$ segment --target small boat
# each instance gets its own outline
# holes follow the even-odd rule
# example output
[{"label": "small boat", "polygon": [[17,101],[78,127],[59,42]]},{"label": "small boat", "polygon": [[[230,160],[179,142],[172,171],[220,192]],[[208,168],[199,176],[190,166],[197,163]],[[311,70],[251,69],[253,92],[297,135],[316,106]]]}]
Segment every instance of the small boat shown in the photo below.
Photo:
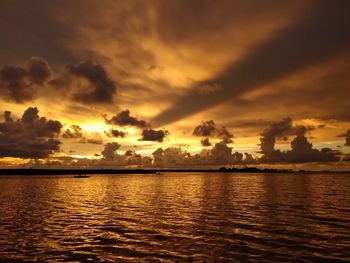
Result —
[{"label": "small boat", "polygon": [[83,175],[81,174],[79,175],[75,175],[74,178],[88,178],[91,176],[87,175]]}]

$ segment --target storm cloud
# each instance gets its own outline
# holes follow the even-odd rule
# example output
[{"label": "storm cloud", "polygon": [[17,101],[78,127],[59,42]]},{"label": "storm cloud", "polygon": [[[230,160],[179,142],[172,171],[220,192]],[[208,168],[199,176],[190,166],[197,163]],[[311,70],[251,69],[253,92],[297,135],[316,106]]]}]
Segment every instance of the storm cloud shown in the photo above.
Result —
[{"label": "storm cloud", "polygon": [[110,131],[104,133],[109,137],[117,137],[124,138],[126,136],[126,132],[115,129],[110,129]]},{"label": "storm cloud", "polygon": [[204,138],[200,141],[202,146],[207,147],[211,146],[211,143],[209,138],[207,137],[205,138]]},{"label": "storm cloud", "polygon": [[113,142],[105,144],[104,150],[101,153],[103,157],[103,159],[108,161],[112,161],[114,160],[116,155],[116,151],[120,148],[121,145],[116,142]]},{"label": "storm cloud", "polygon": [[313,126],[295,125],[293,127],[293,121],[289,116],[276,123],[271,123],[269,127],[262,132],[260,140],[261,144],[260,143],[262,153],[267,154],[275,151],[274,146],[275,148],[276,139],[280,139],[282,138],[286,140],[288,136],[295,135],[299,136],[303,135],[308,131],[315,129]]},{"label": "storm cloud", "polygon": [[147,128],[149,125],[146,121],[142,120],[139,119],[130,115],[130,111],[129,110],[126,110],[122,111],[117,114],[110,119],[105,118],[105,119],[108,124],[122,126],[133,126],[139,128]]},{"label": "storm cloud", "polygon": [[12,101],[18,103],[34,100],[38,87],[42,87],[52,76],[52,71],[49,65],[43,58],[37,57],[32,57],[26,62],[25,66],[13,66],[7,65],[0,69],[0,95],[4,100]]},{"label": "storm cloud", "polygon": [[36,107],[29,107],[23,114],[21,118],[17,120],[13,120],[9,111],[4,112],[4,122],[0,123],[0,157],[38,158],[47,158],[53,153],[59,151],[61,142],[56,138],[60,133],[62,126],[59,121],[49,120],[38,115],[39,111]]},{"label": "storm cloud", "polygon": [[166,130],[159,130],[147,129],[143,129],[142,132],[142,137],[138,140],[143,141],[150,141],[163,142],[164,138],[170,133]]},{"label": "storm cloud", "polygon": [[[204,121],[199,125],[195,127],[192,133],[193,136],[203,137],[214,138],[219,138],[221,139],[223,143],[228,144],[233,142],[232,137],[233,139],[233,136],[224,126],[220,128],[216,126],[215,122],[212,120],[207,120],[209,121]],[[209,138],[206,142],[204,138],[204,143],[208,144],[209,140]],[[206,146],[208,145],[204,145],[202,146]]]},{"label": "storm cloud", "polygon": [[63,138],[71,139],[72,138],[83,138],[83,131],[81,127],[77,125],[71,125],[70,128],[66,129],[62,135]]},{"label": "storm cloud", "polygon": [[[261,144],[260,144],[262,156],[260,161],[269,163],[280,162],[298,162],[302,163],[309,162],[326,162],[339,161],[341,153],[330,148],[314,149],[312,144],[306,139],[305,132],[315,129],[313,126],[293,125],[293,122],[291,118],[285,118],[278,122],[270,124],[270,126],[263,131],[260,138]],[[291,141],[291,150],[283,151],[275,149],[276,139],[282,139],[287,140],[288,137],[293,135],[297,136]]]},{"label": "storm cloud", "polygon": [[101,65],[94,61],[90,60],[86,60],[76,64],[68,64],[67,67],[68,72],[71,74],[84,79],[88,81],[90,85],[90,90],[88,91],[75,93],[73,96],[76,100],[85,103],[112,103],[114,94],[116,94],[117,89],[114,81],[109,78],[105,69]]}]

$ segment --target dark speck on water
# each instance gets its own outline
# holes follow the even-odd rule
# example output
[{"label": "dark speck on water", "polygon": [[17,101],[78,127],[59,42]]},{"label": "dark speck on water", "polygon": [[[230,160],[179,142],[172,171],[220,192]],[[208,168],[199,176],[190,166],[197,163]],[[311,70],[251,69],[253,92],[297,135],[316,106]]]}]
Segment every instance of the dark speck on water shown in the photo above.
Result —
[{"label": "dark speck on water", "polygon": [[0,176],[0,261],[15,262],[31,261],[96,262],[282,262],[350,262],[350,174],[308,174],[302,173],[284,174],[196,173],[167,173],[151,175],[95,175],[87,180],[75,180],[72,175],[62,176]]}]

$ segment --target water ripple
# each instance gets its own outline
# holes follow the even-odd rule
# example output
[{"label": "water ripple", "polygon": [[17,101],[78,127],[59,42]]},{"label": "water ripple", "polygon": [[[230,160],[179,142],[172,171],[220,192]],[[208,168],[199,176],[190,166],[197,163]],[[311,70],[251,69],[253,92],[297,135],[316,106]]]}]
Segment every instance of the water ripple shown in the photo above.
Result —
[{"label": "water ripple", "polygon": [[85,180],[75,180],[72,176],[32,177],[0,177],[0,262],[52,261],[59,262],[243,262],[350,262],[350,176],[346,174],[202,174],[169,174],[162,175],[97,175]]}]

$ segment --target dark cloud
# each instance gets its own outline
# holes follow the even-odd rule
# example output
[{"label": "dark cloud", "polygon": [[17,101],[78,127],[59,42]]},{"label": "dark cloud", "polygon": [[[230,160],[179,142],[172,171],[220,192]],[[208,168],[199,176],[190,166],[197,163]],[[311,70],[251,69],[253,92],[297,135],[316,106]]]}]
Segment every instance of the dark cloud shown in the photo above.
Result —
[{"label": "dark cloud", "polygon": [[[74,100],[84,103],[113,103],[113,98],[117,91],[116,85],[112,79],[108,75],[104,67],[96,62],[92,60],[86,60],[76,64],[68,64],[66,67],[66,74],[59,78],[54,79],[50,82],[53,86],[65,88],[69,86],[74,90],[73,97]],[[87,84],[83,83],[79,83],[79,91],[74,86],[78,85],[76,82],[76,78],[85,80]]]},{"label": "dark cloud", "polygon": [[285,161],[290,162],[302,163],[305,162],[327,162],[338,161],[340,156],[340,152],[333,150],[329,148],[322,148],[321,150],[313,149],[312,143],[308,142],[307,138],[302,135],[298,135],[300,136],[295,137],[291,143],[292,150],[285,152]]},{"label": "dark cloud", "polygon": [[109,124],[121,126],[132,126],[137,127],[142,129],[145,128],[149,127],[149,125],[146,121],[137,119],[137,118],[130,115],[130,111],[129,110],[126,110],[122,111],[117,114],[110,119],[105,118],[106,122]]},{"label": "dark cloud", "polygon": [[216,143],[212,149],[211,150],[211,162],[217,164],[229,164],[233,163],[232,148],[223,143]]},{"label": "dark cloud", "polygon": [[101,153],[103,157],[103,159],[108,161],[112,161],[114,160],[116,155],[116,151],[120,148],[121,145],[116,142],[113,142],[105,144],[104,150]]},{"label": "dark cloud", "polygon": [[330,59],[342,53],[347,52],[350,48],[350,35],[348,31],[350,24],[348,17],[350,10],[350,6],[347,0],[340,0],[335,3],[325,0],[321,0],[315,2],[309,13],[304,16],[301,20],[273,35],[273,37],[255,48],[240,61],[232,65],[216,78],[208,81],[209,83],[213,83],[222,88],[215,93],[207,95],[203,94],[199,94],[195,88],[169,108],[154,118],[153,122],[160,126],[178,120],[187,116],[218,104],[229,99],[236,98],[248,91],[253,89],[281,79],[297,71],[316,64]]},{"label": "dark cloud", "polygon": [[257,161],[254,157],[247,153],[244,155],[241,153],[236,152],[232,153],[232,148],[228,146],[224,142],[219,142],[214,145],[211,149],[206,149],[202,150],[199,154],[192,155],[185,150],[180,147],[170,147],[165,149],[159,148],[153,152],[153,162],[155,167],[190,166],[196,165],[201,166],[214,165],[236,165],[257,163]]},{"label": "dark cloud", "polygon": [[350,146],[350,128],[346,133],[338,135],[337,137],[345,137],[345,144],[343,145],[347,146]]},{"label": "dark cloud", "polygon": [[218,132],[216,125],[213,120],[209,120],[207,121],[202,121],[202,124],[195,127],[194,131],[193,131],[192,135],[196,136],[209,137],[216,137]]},{"label": "dark cloud", "polygon": [[262,136],[260,139],[261,143],[260,145],[261,147],[261,152],[264,154],[272,152],[274,152],[274,147],[276,142],[276,138],[280,138],[284,136],[288,136],[291,135],[292,127],[293,123],[291,118],[286,118],[281,121],[276,123],[272,123],[268,128],[263,131]]},{"label": "dark cloud", "polygon": [[281,138],[285,139],[289,136],[294,135],[300,136],[305,134],[307,132],[315,129],[315,127],[311,126],[297,125],[293,126],[293,120],[289,117],[287,117],[278,122],[270,124],[270,126],[264,130],[261,136],[260,140],[261,152],[265,154],[267,153],[274,152],[274,148],[276,141],[276,139],[281,139]]},{"label": "dark cloud", "polygon": [[81,127],[77,125],[71,125],[70,128],[66,129],[62,135],[63,138],[83,138],[83,131]]},{"label": "dark cloud", "polygon": [[117,137],[124,138],[126,135],[126,133],[122,131],[115,129],[110,129],[110,131],[109,132],[105,132],[105,134],[109,137]]},{"label": "dark cloud", "polygon": [[[4,66],[0,71],[0,96],[6,100],[13,101],[17,103],[21,103],[35,99],[38,95],[38,90],[49,89],[57,95],[70,98],[81,103],[113,103],[113,98],[117,90],[114,80],[110,79],[106,71],[103,66],[91,60],[86,60],[76,64],[68,64],[64,73],[58,75],[53,79],[53,73],[49,64],[43,58],[37,57],[31,57],[23,67],[19,66]],[[85,80],[79,82],[81,79]],[[52,89],[54,86],[56,89]],[[48,83],[51,85],[46,85]]]},{"label": "dark cloud", "polygon": [[44,117],[39,117],[37,108],[29,107],[23,114],[21,118],[16,121],[12,120],[10,111],[5,111],[4,116],[4,122],[0,123],[0,157],[38,158],[46,158],[53,153],[59,151],[61,142],[55,138],[60,134],[62,126],[59,121],[52,120],[48,120]]},{"label": "dark cloud", "polygon": [[199,125],[194,128],[192,135],[195,136],[203,137],[218,138],[222,139],[222,143],[228,144],[233,142],[232,137],[233,139],[233,135],[224,127],[222,127],[218,128],[212,119],[207,121],[202,121],[202,124]]},{"label": "dark cloud", "polygon": [[32,100],[35,98],[37,87],[41,87],[51,78],[52,74],[51,68],[47,62],[43,59],[39,57],[31,57],[27,62],[24,67],[18,66],[4,66],[0,71],[0,96],[6,100],[12,101],[17,103],[21,103]]},{"label": "dark cloud", "polygon": [[103,141],[99,134],[95,134],[95,138],[88,138],[84,135],[83,130],[80,126],[76,125],[71,125],[70,128],[66,129],[62,135],[63,138],[70,139],[79,139],[79,143],[98,144],[98,145],[103,144]]},{"label": "dark cloud", "polygon": [[211,143],[208,137],[204,138],[200,141],[202,146],[207,147],[211,146]]},{"label": "dark cloud", "polygon": [[32,57],[28,60],[27,64],[27,68],[28,76],[29,74],[31,80],[34,84],[41,85],[43,84],[50,79],[52,75],[52,71],[50,66],[47,61],[40,57]]},{"label": "dark cloud", "polygon": [[16,0],[6,0],[1,1],[0,18],[0,35],[2,36],[0,44],[0,49],[6,51],[0,53],[0,61],[4,63],[13,63],[13,61],[22,61],[33,54],[39,54],[56,63],[65,63],[69,61],[77,59],[78,56],[67,46],[67,42],[72,40],[76,35],[76,24],[70,26],[62,22],[62,19],[57,18],[58,15],[71,15],[72,11],[69,1],[51,1],[51,3],[39,0],[28,1]]},{"label": "dark cloud", "polygon": [[142,132],[142,138],[138,140],[143,141],[152,141],[163,142],[164,138],[170,133],[166,130],[158,130],[148,129],[144,129]]},{"label": "dark cloud", "polygon": [[342,160],[342,161],[349,162],[350,162],[350,154],[348,154],[344,156]]},{"label": "dark cloud", "polygon": [[[261,162],[301,162],[299,163],[308,162],[330,162],[339,160],[340,152],[332,150],[328,148],[324,148],[320,150],[316,149],[313,149],[313,145],[309,142],[305,136],[305,133],[316,128],[309,126],[305,126],[299,125],[293,126],[293,122],[291,118],[285,118],[279,122],[273,123],[264,130],[260,139],[261,143],[260,145],[263,156],[261,158]],[[293,135],[297,136],[291,141],[291,150],[283,152],[275,149],[275,144],[277,139],[287,139],[287,137]]]}]

